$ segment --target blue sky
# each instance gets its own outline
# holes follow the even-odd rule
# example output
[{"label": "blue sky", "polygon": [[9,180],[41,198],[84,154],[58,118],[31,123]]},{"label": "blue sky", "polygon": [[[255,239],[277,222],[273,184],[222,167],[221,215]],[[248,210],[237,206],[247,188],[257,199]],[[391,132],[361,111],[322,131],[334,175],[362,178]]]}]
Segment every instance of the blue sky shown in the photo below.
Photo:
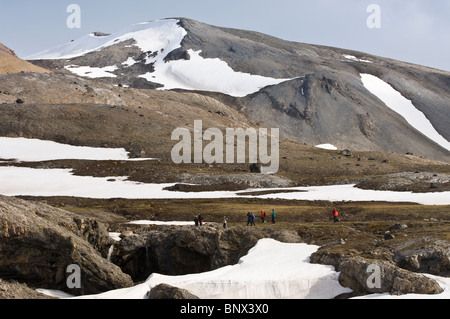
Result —
[{"label": "blue sky", "polygon": [[[169,17],[186,17],[215,25],[256,31],[272,35],[286,40],[352,49],[400,60],[429,66],[450,71],[450,0],[275,0],[230,0],[226,1],[204,0],[68,0],[17,0],[2,3],[0,10],[0,41],[14,50],[22,57],[54,47],[94,31],[114,32],[131,24]],[[81,6],[81,29],[69,29],[66,24],[67,17],[71,14],[66,12],[67,6],[72,3]],[[381,29],[369,29],[366,22],[371,13],[367,13],[367,7],[371,4],[377,4],[381,10]]]}]

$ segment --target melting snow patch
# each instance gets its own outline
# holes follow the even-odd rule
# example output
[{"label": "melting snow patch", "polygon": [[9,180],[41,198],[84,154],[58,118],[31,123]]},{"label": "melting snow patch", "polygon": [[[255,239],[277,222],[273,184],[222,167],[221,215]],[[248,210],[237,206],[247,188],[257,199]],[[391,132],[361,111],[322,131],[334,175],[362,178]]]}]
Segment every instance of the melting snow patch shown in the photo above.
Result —
[{"label": "melting snow patch", "polygon": [[146,74],[139,76],[150,81],[160,83],[164,85],[162,89],[166,90],[175,89],[196,90],[220,92],[226,94],[237,97],[242,97],[258,91],[262,88],[270,85],[274,85],[292,79],[278,79],[234,71],[227,63],[217,58],[213,59],[204,58],[200,56],[201,51],[195,51],[190,49],[188,52],[190,56],[190,60],[181,60],[164,62],[162,58],[155,59],[155,72]]},{"label": "melting snow patch", "polygon": [[344,58],[350,61],[358,62],[369,63],[374,63],[371,61],[367,60],[359,59],[354,56],[350,55],[343,55]]},{"label": "melting snow patch", "polygon": [[139,225],[149,225],[168,226],[193,226],[194,224],[194,222],[192,221],[188,222],[176,221],[168,221],[170,222],[162,221],[157,221],[143,220],[139,220],[137,221],[133,221],[128,223],[128,224]]},{"label": "melting snow patch", "polygon": [[337,150],[337,147],[331,144],[323,144],[315,146],[317,148],[328,150]]},{"label": "melting snow patch", "polygon": [[281,243],[272,239],[264,239],[259,241],[255,247],[235,265],[225,267],[209,272],[179,276],[166,276],[158,274],[152,274],[146,282],[131,288],[116,290],[101,294],[81,297],[88,299],[142,299],[146,297],[152,288],[160,284],[164,283],[188,290],[202,299],[330,299],[340,294],[351,292],[350,289],[342,287],[338,281],[338,274],[333,267],[310,263],[310,257],[319,247],[314,245]]},{"label": "melting snow patch", "polygon": [[124,148],[100,148],[68,145],[50,141],[35,139],[0,137],[0,158],[7,159],[14,159],[18,161],[30,162],[34,162],[69,159],[78,160],[99,160],[97,161],[118,160],[135,161],[152,160],[143,158],[129,159],[129,154]]},{"label": "melting snow patch", "polygon": [[129,57],[126,61],[121,64],[127,67],[131,66],[137,63],[137,61],[136,61],[131,57]]},{"label": "melting snow patch", "polygon": [[[0,167],[0,194],[8,196],[67,196],[104,199],[115,198],[142,199],[201,199],[234,198],[241,197],[240,192],[229,191],[186,193],[168,191],[163,189],[175,184],[146,184],[129,181],[124,177],[106,177],[100,178],[96,177],[72,175],[71,169],[35,169],[23,167]],[[250,196],[254,198],[261,198],[316,201],[320,200],[335,201],[372,201],[409,202],[427,205],[450,205],[450,192],[432,193],[420,193],[364,190],[356,188],[352,185],[337,185],[330,186],[285,188],[291,192]],[[297,190],[301,192],[292,192]]]},{"label": "melting snow patch", "polygon": [[94,67],[84,66],[69,65],[64,67],[66,69],[73,73],[74,73],[80,76],[91,78],[104,78],[108,77],[113,78],[117,77],[115,74],[111,73],[118,69],[118,67],[114,66],[109,66],[101,68]]},{"label": "melting snow patch", "polygon": [[421,111],[416,108],[411,101],[407,99],[403,96],[390,85],[377,77],[369,74],[361,74],[361,78],[364,85],[368,90],[382,101],[391,109],[402,116],[411,126],[444,148],[450,151],[450,143],[436,131],[432,124]]}]

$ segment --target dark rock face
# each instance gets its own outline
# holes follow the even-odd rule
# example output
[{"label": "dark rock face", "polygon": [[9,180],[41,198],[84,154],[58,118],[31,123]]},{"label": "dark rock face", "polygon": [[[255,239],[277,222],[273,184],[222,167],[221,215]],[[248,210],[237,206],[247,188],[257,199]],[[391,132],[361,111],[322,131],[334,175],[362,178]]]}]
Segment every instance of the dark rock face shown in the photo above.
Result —
[{"label": "dark rock face", "polygon": [[[99,251],[105,251],[105,247],[110,243],[104,226],[92,220],[86,220],[80,219],[68,212],[40,204],[35,204],[17,199],[0,196],[0,278],[17,280],[39,288],[59,289],[77,295],[98,293],[120,288],[128,287],[133,284],[131,278],[123,273],[120,269],[102,257]],[[67,284],[67,280],[72,273],[67,271],[68,265],[79,265],[80,271],[81,289],[70,289]]]},{"label": "dark rock face", "polygon": [[220,226],[206,226],[194,228],[186,227],[177,227],[165,228],[140,235],[136,235],[127,237],[115,245],[114,251],[111,260],[136,281],[144,280],[152,273],[159,273],[169,275],[180,275],[205,272],[225,266],[235,264],[262,238],[272,238],[286,242],[301,242],[300,238],[296,232],[286,231],[270,231],[262,229],[252,229],[245,227],[236,227],[224,229]]}]

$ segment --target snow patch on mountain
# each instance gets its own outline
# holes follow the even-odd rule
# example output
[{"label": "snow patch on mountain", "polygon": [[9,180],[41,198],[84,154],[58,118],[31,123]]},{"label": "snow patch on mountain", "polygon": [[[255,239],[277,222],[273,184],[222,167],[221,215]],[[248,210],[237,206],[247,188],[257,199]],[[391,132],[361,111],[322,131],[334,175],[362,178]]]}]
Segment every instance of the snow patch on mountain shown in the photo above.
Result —
[{"label": "snow patch on mountain", "polygon": [[176,89],[197,90],[219,92],[233,96],[242,97],[258,91],[264,87],[281,83],[291,79],[277,79],[239,72],[235,72],[227,63],[219,59],[208,59],[200,56],[201,51],[195,51],[191,49],[188,52],[190,56],[190,60],[180,60],[165,62],[160,58],[156,58],[155,63],[155,72],[146,74],[139,76],[150,81],[164,84],[164,90]]},{"label": "snow patch on mountain", "polygon": [[113,78],[117,77],[115,74],[111,73],[118,69],[118,67],[114,66],[109,66],[101,68],[85,66],[69,65],[64,68],[80,76],[92,78],[102,78],[109,77]]},{"label": "snow patch on mountain", "polygon": [[347,60],[355,62],[356,62],[371,63],[369,64],[373,63],[372,61],[368,60],[360,59],[355,57],[355,56],[343,54],[343,57]]},{"label": "snow patch on mountain", "polygon": [[361,74],[361,78],[364,85],[368,90],[382,101],[391,109],[402,116],[410,125],[427,137],[444,148],[450,151],[450,143],[436,131],[432,124],[421,111],[416,108],[411,101],[407,99],[390,85],[384,81],[377,77],[369,74]]}]

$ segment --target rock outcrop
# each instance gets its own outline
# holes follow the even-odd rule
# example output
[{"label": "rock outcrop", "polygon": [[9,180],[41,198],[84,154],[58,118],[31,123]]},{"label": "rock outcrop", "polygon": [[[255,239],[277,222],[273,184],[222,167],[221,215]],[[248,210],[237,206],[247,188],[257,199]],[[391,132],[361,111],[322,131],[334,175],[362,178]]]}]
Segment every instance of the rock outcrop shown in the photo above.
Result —
[{"label": "rock outcrop", "polygon": [[[75,295],[100,293],[113,289],[128,287],[133,284],[131,278],[122,272],[119,267],[107,261],[101,254],[109,243],[109,239],[105,226],[93,220],[87,219],[81,219],[72,213],[42,204],[33,203],[9,197],[0,196],[0,278],[11,279],[26,283],[30,286],[38,288],[59,289]],[[82,288],[69,289],[67,281],[74,272],[67,272],[69,265],[78,265],[80,269],[79,280]]]},{"label": "rock outcrop", "polygon": [[7,300],[18,299],[22,300],[31,299],[35,300],[38,299],[53,299],[53,298],[40,293],[24,284],[14,281],[8,280],[4,280],[0,278],[0,299],[9,299]]},{"label": "rock outcrop", "polygon": [[398,294],[438,294],[443,292],[442,288],[435,280],[418,273],[404,269],[398,265],[392,260],[367,259],[356,255],[351,255],[325,250],[320,250],[311,256],[311,262],[321,264],[332,265],[340,273],[339,277],[339,281],[342,286],[350,288],[356,293],[360,294],[383,293]]},{"label": "rock outcrop", "polygon": [[418,274],[399,268],[395,264],[385,261],[378,261],[370,260],[360,257],[353,257],[346,260],[340,264],[339,269],[340,272],[339,281],[342,286],[348,287],[357,292],[374,293],[407,294],[439,294],[444,291],[436,281],[425,276]]},{"label": "rock outcrop", "polygon": [[261,228],[233,227],[224,230],[220,224],[200,227],[165,227],[150,231],[144,234],[126,237],[115,246],[111,261],[120,266],[123,271],[131,276],[135,281],[144,280],[153,272],[168,275],[180,275],[205,272],[225,266],[235,264],[262,238],[272,238],[284,242],[301,242],[301,239],[295,231],[273,231]]},{"label": "rock outcrop", "polygon": [[450,250],[447,243],[442,242],[437,242],[417,248],[409,248],[396,251],[394,255],[394,262],[402,268],[415,272],[428,273],[439,276],[450,277]]}]

